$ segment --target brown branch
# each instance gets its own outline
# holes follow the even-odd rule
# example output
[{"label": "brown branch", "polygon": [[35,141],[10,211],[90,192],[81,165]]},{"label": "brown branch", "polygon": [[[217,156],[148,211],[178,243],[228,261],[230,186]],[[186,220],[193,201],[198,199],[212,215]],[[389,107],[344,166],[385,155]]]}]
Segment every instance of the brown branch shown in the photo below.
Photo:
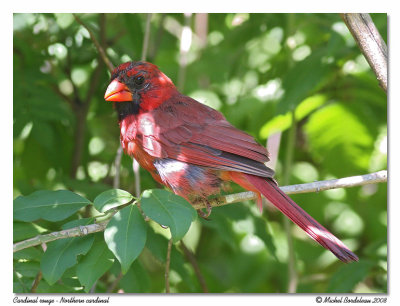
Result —
[{"label": "brown branch", "polygon": [[50,84],[51,88],[57,95],[68,103],[73,111],[75,112],[74,108],[75,108],[74,100],[70,97],[61,92],[61,91],[57,85],[55,84]]},{"label": "brown branch", "polygon": [[[86,119],[90,104],[93,97],[99,84],[102,71],[103,71],[103,63],[101,60],[101,54],[99,51],[98,65],[94,70],[90,78],[91,82],[84,101],[81,100],[79,96],[78,90],[73,83],[74,93],[74,110],[77,120],[74,138],[74,150],[70,172],[70,176],[74,178],[76,175],[77,170],[81,163],[84,148],[86,127]],[[100,42],[94,41],[95,45],[101,48],[105,43],[105,24],[106,20],[104,14],[99,14]],[[70,77],[71,69],[71,63],[68,55],[67,62],[66,72]],[[95,39],[93,34],[91,34],[92,40]],[[78,22],[81,20],[75,16]]]},{"label": "brown branch", "polygon": [[204,278],[201,272],[197,263],[197,261],[194,254],[189,250],[183,241],[182,239],[180,242],[180,245],[186,257],[189,261],[193,268],[197,278],[198,279],[201,286],[202,290],[204,293],[209,293],[208,288]]},{"label": "brown branch", "polygon": [[387,63],[388,53],[386,45],[369,14],[345,13],[340,15],[341,16],[354,38],[377,78],[381,87],[387,92]]},{"label": "brown branch", "polygon": [[91,39],[95,45],[96,48],[107,67],[110,72],[112,72],[114,68],[113,64],[111,62],[107,56],[102,46],[100,45],[95,36],[88,26],[84,24],[82,20],[75,14],[73,14],[74,17],[76,21],[80,24],[87,30],[89,34]]},{"label": "brown branch", "polygon": [[43,272],[39,271],[35,278],[35,279],[30,292],[32,293],[36,293],[37,288],[42,278],[42,273]]},{"label": "brown branch", "polygon": [[[92,98],[99,83],[101,74],[103,70],[105,62],[104,61],[100,61],[101,57],[99,54],[99,59],[98,64],[95,70],[94,70],[90,79],[91,83],[89,88],[85,99],[86,105],[86,109],[90,108],[89,107],[89,104]],[[99,35],[100,33],[100,46],[105,46],[106,42],[106,36],[105,38],[106,28],[106,21],[105,14],[100,14],[100,18],[99,22],[100,28]]]},{"label": "brown branch", "polygon": [[83,111],[85,110],[80,110],[75,113],[76,119],[76,123],[74,135],[74,144],[73,153],[70,172],[70,176],[71,178],[75,178],[79,166],[80,166],[82,158],[83,153],[85,136],[86,124],[86,112]]}]

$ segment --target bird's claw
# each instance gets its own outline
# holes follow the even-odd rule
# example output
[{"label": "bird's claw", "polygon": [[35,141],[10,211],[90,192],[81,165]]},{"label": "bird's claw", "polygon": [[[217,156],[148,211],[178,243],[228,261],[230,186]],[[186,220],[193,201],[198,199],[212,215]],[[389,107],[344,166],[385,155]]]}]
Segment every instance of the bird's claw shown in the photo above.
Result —
[{"label": "bird's claw", "polygon": [[212,207],[208,201],[206,203],[206,212],[205,212],[200,209],[197,210],[199,216],[204,219],[206,220],[210,220],[207,218],[211,215],[212,209]]}]

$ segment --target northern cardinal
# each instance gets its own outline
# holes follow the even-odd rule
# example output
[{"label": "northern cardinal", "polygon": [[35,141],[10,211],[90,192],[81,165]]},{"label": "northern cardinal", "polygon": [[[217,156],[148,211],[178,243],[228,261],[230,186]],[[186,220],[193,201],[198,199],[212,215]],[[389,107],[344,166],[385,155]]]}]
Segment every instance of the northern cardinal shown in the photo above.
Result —
[{"label": "northern cardinal", "polygon": [[357,256],[353,253],[338,239],[309,215],[284,193],[280,189],[273,178],[274,172],[264,164],[270,159],[266,148],[257,143],[253,137],[231,125],[221,113],[179,92],[170,79],[153,64],[146,62],[127,62],[117,67],[112,73],[111,80],[104,97],[106,101],[113,101],[117,112],[120,128],[120,141],[125,152],[136,159],[143,168],[149,171],[155,180],[171,189],[175,193],[185,198],[192,203],[199,199],[207,200],[210,195],[219,194],[224,181],[233,181],[246,189],[256,193],[258,206],[262,208],[261,194],[265,197],[283,213],[307,233],[310,237],[329,250],[343,262],[358,261]]}]

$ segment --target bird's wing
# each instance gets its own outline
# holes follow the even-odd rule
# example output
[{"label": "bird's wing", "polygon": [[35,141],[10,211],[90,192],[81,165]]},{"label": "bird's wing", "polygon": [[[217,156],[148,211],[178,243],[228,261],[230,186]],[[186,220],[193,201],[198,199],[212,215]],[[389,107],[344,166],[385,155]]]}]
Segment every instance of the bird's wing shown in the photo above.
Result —
[{"label": "bird's wing", "polygon": [[269,160],[267,149],[256,142],[253,137],[237,129],[227,122],[223,115],[217,111],[188,97],[182,95],[177,98],[165,102],[158,108],[150,112],[141,115],[138,119],[138,139],[147,153],[156,158],[170,158],[189,163],[212,168],[219,170],[238,171],[264,177],[272,177],[275,172],[263,164]]}]

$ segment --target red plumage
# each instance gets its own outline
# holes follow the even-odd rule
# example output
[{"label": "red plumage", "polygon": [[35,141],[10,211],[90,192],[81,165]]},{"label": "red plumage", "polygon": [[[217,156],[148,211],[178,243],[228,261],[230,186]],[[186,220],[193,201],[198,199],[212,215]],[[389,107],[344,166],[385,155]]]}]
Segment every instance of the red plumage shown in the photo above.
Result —
[{"label": "red plumage", "polygon": [[111,81],[105,95],[106,101],[114,101],[118,115],[121,133],[121,143],[125,152],[135,158],[144,169],[148,170],[156,181],[167,186],[177,194],[192,202],[199,198],[206,199],[211,195],[219,193],[224,181],[233,181],[248,190],[254,191],[258,196],[258,204],[261,210],[261,194],[316,241],[329,250],[345,263],[359,259],[343,243],[316,221],[280,190],[273,179],[274,172],[264,164],[270,159],[266,148],[258,144],[253,137],[233,127],[221,113],[178,92],[171,80],[154,65],[146,62],[128,62],[117,67],[112,74]]}]

